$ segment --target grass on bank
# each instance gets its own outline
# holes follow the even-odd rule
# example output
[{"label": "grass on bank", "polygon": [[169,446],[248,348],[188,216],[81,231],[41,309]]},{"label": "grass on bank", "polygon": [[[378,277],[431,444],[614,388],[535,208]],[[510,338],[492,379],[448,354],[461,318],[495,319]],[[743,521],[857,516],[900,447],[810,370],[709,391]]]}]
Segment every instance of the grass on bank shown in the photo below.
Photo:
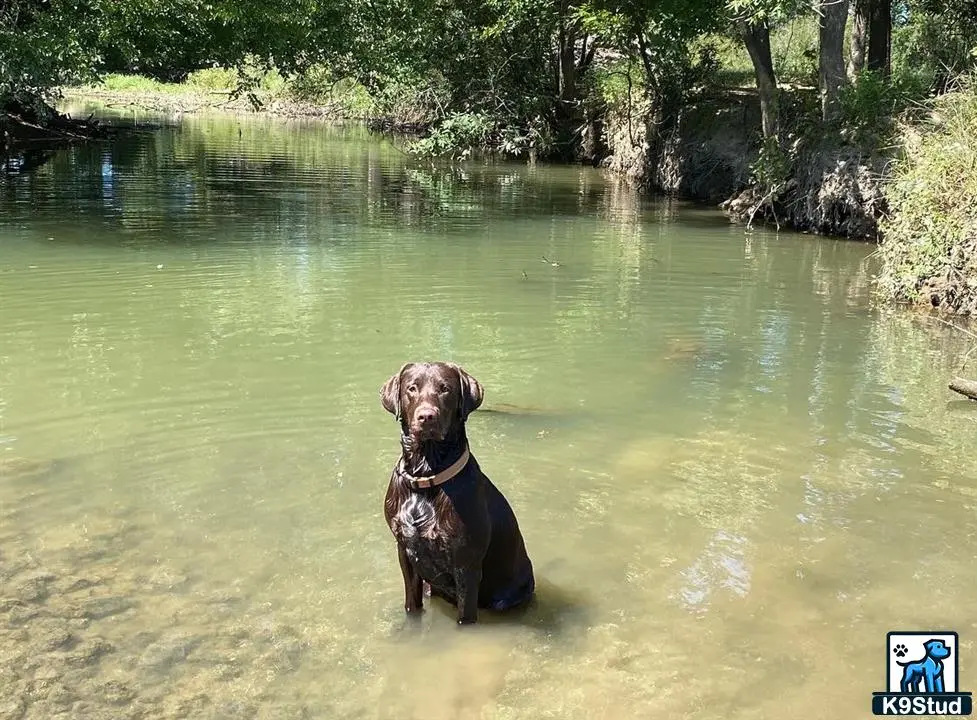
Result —
[{"label": "grass on bank", "polygon": [[977,78],[971,77],[957,90],[933,100],[928,118],[921,122],[901,126],[901,154],[893,164],[885,189],[888,213],[881,223],[883,238],[880,248],[882,267],[878,281],[879,290],[887,298],[905,302],[931,305],[949,313],[977,315]]},{"label": "grass on bank", "polygon": [[[416,84],[390,83],[382,94],[373,97],[363,85],[348,79],[334,79],[325,67],[314,67],[302,76],[285,78],[276,70],[261,73],[246,69],[242,72],[232,68],[209,68],[190,73],[185,81],[178,83],[164,82],[140,75],[107,74],[98,84],[65,89],[66,94],[105,98],[153,107],[172,107],[189,110],[211,107],[270,109],[287,114],[306,115],[321,115],[342,119],[368,120],[380,118],[393,118],[402,123],[421,125],[436,120],[435,111],[446,102],[445,93],[436,80],[426,80]],[[246,93],[239,93],[242,87],[247,87]]]}]

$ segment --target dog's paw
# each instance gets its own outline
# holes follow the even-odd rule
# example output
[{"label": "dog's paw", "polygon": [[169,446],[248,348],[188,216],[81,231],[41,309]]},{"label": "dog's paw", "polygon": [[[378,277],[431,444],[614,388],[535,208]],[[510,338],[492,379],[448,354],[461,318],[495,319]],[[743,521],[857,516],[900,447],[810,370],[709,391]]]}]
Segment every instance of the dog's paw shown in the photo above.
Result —
[{"label": "dog's paw", "polygon": [[908,648],[902,644],[897,644],[893,649],[894,654],[898,657],[901,658],[906,656],[908,652]]}]

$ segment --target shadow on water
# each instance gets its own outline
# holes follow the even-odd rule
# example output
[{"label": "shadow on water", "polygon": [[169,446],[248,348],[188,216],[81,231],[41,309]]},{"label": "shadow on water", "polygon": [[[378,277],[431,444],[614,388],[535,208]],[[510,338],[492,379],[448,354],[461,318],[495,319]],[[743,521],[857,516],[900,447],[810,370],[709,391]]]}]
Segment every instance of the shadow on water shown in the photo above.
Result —
[{"label": "shadow on water", "polygon": [[[594,618],[590,610],[594,605],[579,588],[570,588],[553,582],[537,573],[535,594],[529,602],[519,607],[502,612],[481,609],[477,625],[463,628],[478,633],[478,627],[500,629],[507,627],[528,629],[549,636],[561,637],[589,626]],[[432,625],[444,625],[447,629],[456,625],[457,612],[455,606],[440,597],[424,597],[424,615],[430,614],[434,616],[430,621]],[[410,618],[405,615],[401,629],[396,635],[407,638],[425,630],[427,625],[420,617]]]},{"label": "shadow on water", "polygon": [[495,424],[508,422],[523,424],[536,424],[557,422],[562,424],[581,419],[579,411],[524,407],[502,404],[496,404],[494,407],[480,408],[472,418],[483,417],[486,424]]},{"label": "shadow on water", "polygon": [[13,455],[0,455],[0,481],[13,484],[29,485],[42,485],[56,480],[62,475],[72,470],[79,458],[32,459]]}]

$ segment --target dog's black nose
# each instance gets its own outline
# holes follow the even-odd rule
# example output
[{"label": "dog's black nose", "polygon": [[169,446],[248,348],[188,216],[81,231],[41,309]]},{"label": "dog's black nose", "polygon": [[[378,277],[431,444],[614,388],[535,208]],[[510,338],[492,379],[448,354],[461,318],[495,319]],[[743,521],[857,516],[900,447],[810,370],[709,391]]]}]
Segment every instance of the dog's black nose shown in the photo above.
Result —
[{"label": "dog's black nose", "polygon": [[416,414],[416,421],[421,427],[433,424],[437,418],[437,412],[433,409],[419,409]]}]

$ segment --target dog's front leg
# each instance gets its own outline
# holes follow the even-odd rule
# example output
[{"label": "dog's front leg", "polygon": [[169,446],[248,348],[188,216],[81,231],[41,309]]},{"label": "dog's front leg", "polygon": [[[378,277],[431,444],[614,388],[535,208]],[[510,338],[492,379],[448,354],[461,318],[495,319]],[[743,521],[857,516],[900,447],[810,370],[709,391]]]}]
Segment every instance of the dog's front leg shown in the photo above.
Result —
[{"label": "dog's front leg", "polygon": [[458,616],[457,621],[459,625],[472,624],[477,622],[478,616],[478,596],[481,577],[481,565],[474,566],[464,566],[456,568],[454,572],[457,595],[457,606]]},{"label": "dog's front leg", "polygon": [[422,580],[419,574],[415,571],[408,558],[406,549],[403,544],[398,543],[398,557],[404,581],[405,591],[405,611],[408,613],[414,613],[422,610],[423,598],[423,593]]}]

